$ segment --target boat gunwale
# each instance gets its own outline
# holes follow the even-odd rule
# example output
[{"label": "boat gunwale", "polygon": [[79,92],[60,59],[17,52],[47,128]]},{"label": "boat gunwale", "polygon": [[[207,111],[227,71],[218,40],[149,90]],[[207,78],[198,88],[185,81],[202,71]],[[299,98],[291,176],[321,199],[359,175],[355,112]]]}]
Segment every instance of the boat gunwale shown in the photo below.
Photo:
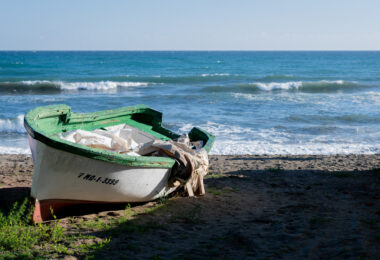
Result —
[{"label": "boat gunwale", "polygon": [[[64,104],[59,104],[33,108],[28,112],[24,118],[24,125],[29,135],[33,138],[40,141],[45,144],[54,148],[72,153],[89,158],[133,167],[154,168],[172,168],[175,163],[174,159],[166,157],[148,156],[133,156],[124,154],[120,154],[115,152],[74,143],[68,141],[60,138],[59,134],[65,132],[88,127],[92,125],[93,129],[97,129],[114,125],[118,122],[130,125],[136,128],[163,140],[170,140],[179,137],[179,135],[170,131],[162,126],[162,113],[145,105],[139,105],[86,113],[77,113],[71,112],[71,108]],[[213,135],[199,128],[195,127],[188,133],[191,140],[204,140],[204,149],[209,153],[215,139]],[[41,128],[37,122],[41,119],[53,119],[60,118],[53,127],[57,130],[50,133],[45,130],[49,127]],[[152,117],[152,122],[146,123],[131,118],[135,115],[142,114]],[[124,116],[128,122],[124,122],[116,119]]]},{"label": "boat gunwale", "polygon": [[[90,147],[83,145],[70,142],[60,138],[57,133],[49,134],[35,123],[40,119],[55,117],[66,115],[66,119],[75,124],[84,124],[87,122],[93,122],[96,117],[96,121],[110,119],[125,115],[149,110],[161,117],[161,113],[146,106],[142,105],[111,110],[98,111],[96,112],[83,114],[77,113],[71,113],[70,107],[66,105],[50,105],[52,106],[38,107],[28,112],[24,119],[24,125],[29,135],[33,138],[45,144],[54,148],[72,153],[89,158],[133,167],[156,168],[172,168],[176,160],[167,157],[145,156],[133,156],[124,154],[120,154],[115,152],[97,148]],[[49,114],[49,110],[53,110]]]}]

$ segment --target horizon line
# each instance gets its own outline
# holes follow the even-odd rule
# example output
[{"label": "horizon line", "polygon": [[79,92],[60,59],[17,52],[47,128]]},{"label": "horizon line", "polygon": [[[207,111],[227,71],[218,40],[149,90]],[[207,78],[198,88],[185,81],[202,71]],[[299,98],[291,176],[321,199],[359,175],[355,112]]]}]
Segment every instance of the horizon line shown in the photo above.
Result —
[{"label": "horizon line", "polygon": [[357,49],[337,50],[332,49],[326,50],[320,50],[316,49],[304,50],[269,50],[271,49],[265,50],[236,50],[232,49],[218,50],[196,50],[184,49],[162,50],[148,49],[144,50],[126,49],[113,49],[115,50],[107,49],[86,50],[84,49],[50,49],[52,50],[46,49],[14,49],[16,50],[8,49],[0,49],[0,52],[14,51],[14,52],[18,51],[23,52],[21,51],[28,52],[42,52],[57,51],[66,52],[64,51],[71,52],[79,52],[83,51],[90,52],[113,52],[117,51],[124,52],[376,52],[380,51],[380,49],[366,50]]}]

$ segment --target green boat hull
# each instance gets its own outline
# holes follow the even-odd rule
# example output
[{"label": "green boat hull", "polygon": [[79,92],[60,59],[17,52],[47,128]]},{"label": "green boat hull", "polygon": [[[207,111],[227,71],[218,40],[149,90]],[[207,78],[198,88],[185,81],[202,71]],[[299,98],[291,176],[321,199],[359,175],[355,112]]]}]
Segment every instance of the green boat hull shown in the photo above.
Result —
[{"label": "green boat hull", "polygon": [[[71,112],[71,107],[63,105],[53,105],[35,108],[27,113],[24,120],[25,127],[30,137],[41,142],[50,147],[89,158],[133,167],[156,168],[171,168],[175,162],[173,159],[166,157],[142,156],[132,156],[121,154],[106,150],[94,148],[78,144],[72,143],[61,138],[59,134],[79,129],[90,131],[115,125],[126,124],[136,128],[164,141],[177,138],[179,135],[167,129],[162,126],[162,113],[144,105],[139,105],[109,110],[90,113],[79,113]],[[189,136],[192,141],[203,141],[205,150],[209,152],[215,139],[213,135],[201,129],[195,127],[189,132]]]}]

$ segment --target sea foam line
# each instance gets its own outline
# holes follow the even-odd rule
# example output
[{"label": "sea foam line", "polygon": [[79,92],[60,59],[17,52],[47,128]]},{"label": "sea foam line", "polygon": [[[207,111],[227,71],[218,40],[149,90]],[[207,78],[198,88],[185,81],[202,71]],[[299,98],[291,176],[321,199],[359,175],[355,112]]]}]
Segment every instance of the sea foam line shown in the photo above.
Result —
[{"label": "sea foam line", "polygon": [[[265,91],[280,90],[287,90],[296,89],[296,90],[302,87],[310,85],[319,85],[322,87],[328,85],[334,84],[338,85],[342,85],[346,82],[343,80],[323,80],[319,81],[311,82],[305,81],[300,81],[280,82],[272,82],[268,83],[256,82],[250,84],[256,86],[261,90]],[[353,84],[357,82],[349,82]]]},{"label": "sea foam line", "polygon": [[118,87],[132,87],[147,86],[151,83],[143,82],[127,82],[108,81],[88,82],[69,82],[57,81],[39,80],[35,80],[33,81],[22,81],[23,84],[32,86],[39,85],[39,86],[44,85],[58,86],[60,89],[65,90],[104,90],[115,89]]},{"label": "sea foam line", "polygon": [[31,154],[31,152],[29,148],[23,147],[14,147],[4,146],[0,146],[0,154]]},{"label": "sea foam line", "polygon": [[238,141],[232,140],[219,140],[217,139],[214,144],[210,154],[233,155],[260,155],[264,154],[271,155],[324,155],[347,154],[376,154],[380,153],[380,145],[364,143],[349,143],[345,144],[337,143],[328,143],[330,144],[322,143],[310,142],[298,144],[279,144],[266,141],[254,140],[249,141],[247,140]]},{"label": "sea foam line", "polygon": [[[278,154],[291,155],[300,155],[304,154],[311,155],[315,154],[320,155],[347,154],[375,154],[380,153],[380,147],[379,143],[374,143],[369,141],[365,142],[361,142],[347,141],[343,142],[340,138],[324,134],[318,138],[307,140],[301,138],[298,142],[294,142],[299,136],[272,128],[264,129],[256,129],[230,124],[223,124],[209,121],[198,126],[215,135],[216,139],[210,154],[231,155],[244,155],[248,154],[252,155],[263,154],[274,155]],[[178,130],[181,133],[187,133],[194,125],[190,124],[182,124]]]}]

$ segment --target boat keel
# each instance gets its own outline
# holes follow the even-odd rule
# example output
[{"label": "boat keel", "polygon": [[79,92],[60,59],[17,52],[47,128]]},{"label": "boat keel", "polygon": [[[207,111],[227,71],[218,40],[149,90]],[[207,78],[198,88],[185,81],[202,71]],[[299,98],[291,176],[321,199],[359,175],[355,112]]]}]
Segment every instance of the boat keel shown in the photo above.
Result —
[{"label": "boat keel", "polygon": [[33,222],[36,223],[40,223],[45,221],[48,220],[56,218],[55,214],[59,213],[63,209],[73,205],[86,204],[97,204],[98,202],[87,201],[77,200],[62,200],[58,199],[46,200],[39,201],[37,198],[35,201],[35,206],[33,216]]}]

